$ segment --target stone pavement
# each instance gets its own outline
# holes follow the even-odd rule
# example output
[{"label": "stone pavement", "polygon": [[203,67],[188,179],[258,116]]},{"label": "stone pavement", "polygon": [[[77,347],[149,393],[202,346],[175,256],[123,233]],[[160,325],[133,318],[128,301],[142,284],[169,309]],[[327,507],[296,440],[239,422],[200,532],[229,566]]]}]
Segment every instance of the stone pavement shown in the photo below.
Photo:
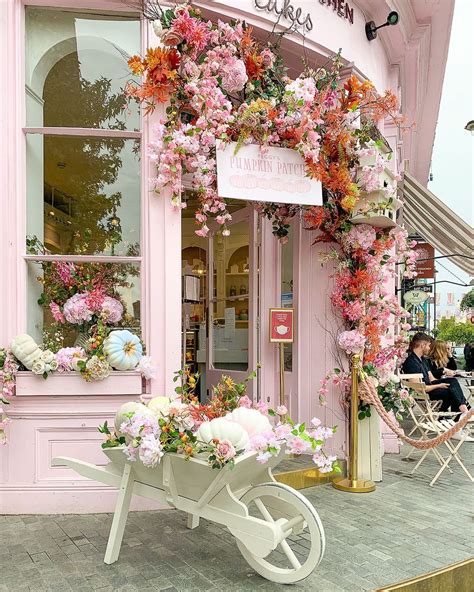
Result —
[{"label": "stone pavement", "polygon": [[[130,513],[120,560],[109,567],[102,562],[112,515],[0,516],[0,592],[85,591],[110,592],[223,592],[292,590],[287,587],[268,582],[255,573],[242,558],[232,536],[221,527],[205,521],[194,531],[186,530],[185,515],[175,510]],[[473,486],[459,468],[454,466],[454,475],[442,477],[433,488],[428,487],[429,478],[423,475],[409,476],[412,464],[403,462],[398,454],[384,457],[384,480],[372,494],[352,494],[335,491],[329,484],[302,491],[317,509],[325,528],[327,540],[326,553],[319,567],[309,578],[293,586],[293,590],[304,591],[333,592],[370,590],[433,570],[471,556],[474,548],[473,510],[474,506]],[[463,459],[473,472],[474,444],[464,444]],[[430,461],[424,470],[429,476],[434,474],[435,464]]]}]

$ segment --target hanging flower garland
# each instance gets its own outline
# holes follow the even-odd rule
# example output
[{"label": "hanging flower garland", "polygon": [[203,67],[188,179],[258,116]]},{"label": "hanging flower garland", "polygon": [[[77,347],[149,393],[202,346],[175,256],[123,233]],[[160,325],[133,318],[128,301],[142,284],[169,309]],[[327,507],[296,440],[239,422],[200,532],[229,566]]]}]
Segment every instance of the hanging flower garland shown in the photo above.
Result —
[{"label": "hanging flower garland", "polygon": [[[306,228],[316,232],[316,241],[334,244],[331,256],[337,263],[331,302],[342,317],[346,330],[338,337],[338,344],[348,355],[364,352],[363,362],[377,367],[382,377],[389,374],[404,346],[403,335],[386,351],[383,345],[407,327],[405,312],[394,295],[386,291],[387,281],[394,276],[398,265],[404,262],[406,277],[413,277],[415,258],[405,231],[397,227],[390,229],[352,224],[353,212],[364,215],[375,209],[393,210],[397,207],[395,179],[388,183],[380,175],[387,167],[387,159],[370,136],[376,121],[387,118],[400,122],[396,98],[389,90],[381,97],[369,81],[361,82],[353,75],[341,85],[339,74],[342,62],[338,54],[326,67],[313,70],[307,66],[295,81],[287,77],[277,43],[262,44],[253,37],[251,28],[241,21],[233,24],[207,21],[189,3],[161,12],[159,22],[154,20],[154,29],[161,38],[162,48],[149,49],[144,59],[134,55],[129,62],[132,73],[145,77],[141,85],[129,84],[128,93],[146,106],[146,112],[151,112],[159,102],[169,102],[166,119],[158,124],[150,155],[157,167],[154,189],[171,188],[173,206],[185,207],[181,200],[182,174],[192,173],[192,183],[201,204],[196,212],[197,234],[204,237],[209,233],[208,221],[213,218],[221,226],[223,235],[229,234],[227,223],[231,217],[225,202],[217,193],[215,152],[217,140],[237,143],[237,149],[246,144],[287,147],[299,151],[305,162],[307,176],[322,181],[325,195],[324,206],[308,207],[271,203],[257,204],[258,211],[272,221],[274,234],[285,243],[291,219],[303,214]],[[348,391],[347,373],[331,371],[324,379],[320,394],[323,400],[330,382]],[[375,204],[369,198],[375,191],[379,195]]]}]

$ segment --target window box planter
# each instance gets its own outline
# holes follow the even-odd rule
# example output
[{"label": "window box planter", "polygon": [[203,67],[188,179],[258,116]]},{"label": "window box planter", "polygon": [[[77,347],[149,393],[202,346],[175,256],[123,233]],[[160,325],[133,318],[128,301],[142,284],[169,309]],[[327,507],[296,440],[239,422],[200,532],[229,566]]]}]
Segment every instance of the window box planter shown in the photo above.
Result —
[{"label": "window box planter", "polygon": [[142,376],[139,372],[128,371],[124,372],[116,371],[112,372],[109,377],[101,381],[89,382],[85,381],[79,373],[52,373],[46,379],[27,371],[19,371],[16,376],[16,396],[85,396],[108,395],[140,395],[144,392]]}]

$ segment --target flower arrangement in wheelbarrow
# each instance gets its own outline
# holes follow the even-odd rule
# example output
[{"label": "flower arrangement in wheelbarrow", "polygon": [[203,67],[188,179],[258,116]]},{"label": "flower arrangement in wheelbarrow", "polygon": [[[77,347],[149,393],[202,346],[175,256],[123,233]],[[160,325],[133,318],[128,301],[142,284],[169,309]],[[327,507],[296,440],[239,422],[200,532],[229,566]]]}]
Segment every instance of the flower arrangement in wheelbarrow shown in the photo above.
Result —
[{"label": "flower arrangement in wheelbarrow", "polygon": [[323,427],[319,419],[314,418],[307,424],[294,422],[289,416],[285,406],[280,406],[275,410],[270,409],[261,401],[254,405],[246,393],[246,382],[255,376],[254,372],[242,383],[237,383],[225,375],[213,389],[212,396],[206,404],[200,404],[193,392],[197,379],[186,371],[180,371],[176,378],[182,377],[184,386],[177,388],[178,398],[156,397],[147,403],[133,402],[124,403],[116,414],[114,430],[110,431],[107,421],[98,430],[107,436],[102,448],[122,447],[129,461],[140,461],[147,467],[154,468],[159,464],[164,454],[170,452],[181,454],[188,459],[196,456],[205,457],[212,468],[220,469],[226,465],[233,466],[236,457],[244,453],[254,452],[258,463],[266,463],[271,457],[279,455],[283,448],[287,454],[310,454],[314,463],[321,472],[340,471],[335,456],[327,456],[323,450],[326,440],[332,436],[336,428]]}]

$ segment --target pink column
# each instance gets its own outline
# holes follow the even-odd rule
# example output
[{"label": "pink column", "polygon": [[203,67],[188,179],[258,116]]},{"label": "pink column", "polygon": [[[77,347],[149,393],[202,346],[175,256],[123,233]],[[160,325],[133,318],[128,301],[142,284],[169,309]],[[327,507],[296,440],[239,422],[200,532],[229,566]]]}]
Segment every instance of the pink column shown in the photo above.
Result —
[{"label": "pink column", "polygon": [[332,290],[333,263],[321,264],[321,257],[325,255],[330,247],[320,244],[313,245],[315,233],[301,229],[299,239],[299,268],[294,276],[295,288],[298,299],[297,321],[299,330],[296,366],[294,361],[294,371],[298,376],[297,396],[298,412],[297,416],[300,421],[307,421],[316,416],[327,426],[337,426],[337,432],[328,442],[326,450],[341,458],[345,456],[346,431],[347,420],[340,404],[340,390],[332,388],[327,398],[327,404],[322,406],[319,401],[318,392],[321,380],[327,372],[337,366],[341,368],[339,352],[334,339],[343,323],[335,315],[329,298]]},{"label": "pink column", "polygon": [[[173,373],[181,367],[181,211],[172,208],[170,200],[171,194],[170,189],[162,189],[158,196],[151,186],[146,186],[150,179],[156,177],[156,167],[146,156],[142,165],[142,171],[145,194],[142,221],[142,248],[143,258],[142,291],[146,314],[142,322],[149,355],[151,355],[158,366],[158,374],[156,379],[152,381],[151,392],[153,396],[165,395],[169,396],[174,394]],[[159,105],[153,114],[144,120],[144,137],[145,147],[153,138],[153,128],[159,120],[164,118],[166,105]],[[148,46],[158,46],[158,39],[148,26]]]},{"label": "pink column", "polygon": [[261,345],[260,360],[262,367],[260,374],[260,387],[261,399],[274,409],[279,403],[279,363],[277,345],[269,342],[269,309],[273,307],[279,307],[280,281],[280,248],[277,239],[273,236],[271,222],[266,219],[261,219],[261,227],[260,290],[260,341]]}]

